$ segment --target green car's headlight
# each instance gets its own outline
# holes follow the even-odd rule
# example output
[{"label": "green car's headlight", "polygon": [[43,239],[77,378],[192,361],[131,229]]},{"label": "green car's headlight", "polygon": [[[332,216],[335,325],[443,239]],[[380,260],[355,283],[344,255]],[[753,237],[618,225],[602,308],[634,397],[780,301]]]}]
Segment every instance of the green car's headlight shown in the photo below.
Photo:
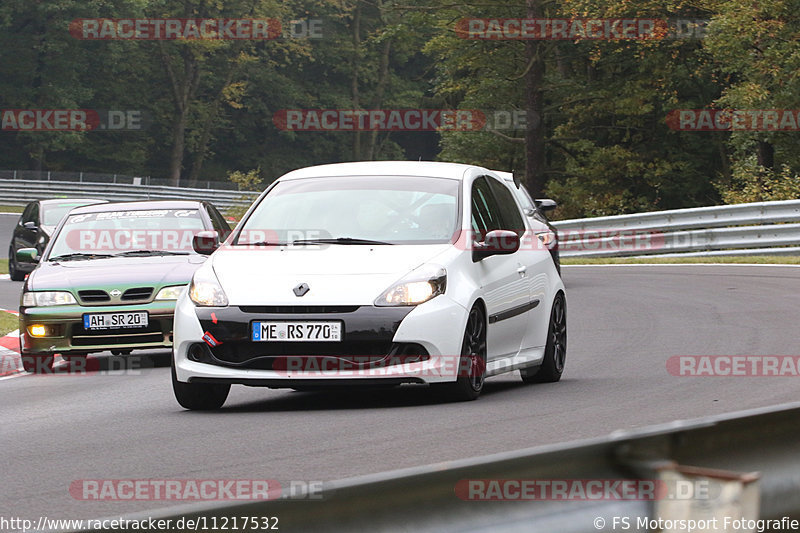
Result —
[{"label": "green car's headlight", "polygon": [[35,291],[31,292],[24,292],[22,296],[22,307],[40,307],[66,305],[72,305],[78,303],[71,293],[64,291]]},{"label": "green car's headlight", "polygon": [[155,300],[177,300],[185,286],[181,285],[179,286],[171,286],[162,288],[156,295]]}]

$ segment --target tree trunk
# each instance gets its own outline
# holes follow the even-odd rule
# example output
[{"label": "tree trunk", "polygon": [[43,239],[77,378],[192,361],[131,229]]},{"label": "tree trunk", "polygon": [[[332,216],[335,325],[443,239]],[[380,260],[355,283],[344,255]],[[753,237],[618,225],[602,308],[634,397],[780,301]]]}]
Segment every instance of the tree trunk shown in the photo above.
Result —
[{"label": "tree trunk", "polygon": [[[392,44],[391,39],[387,38],[384,42],[381,58],[379,77],[376,92],[375,102],[373,106],[374,109],[380,109],[383,104],[383,100],[389,75],[389,62]],[[376,155],[377,142],[379,133],[376,129],[370,132],[368,145],[367,149],[366,160],[374,160]]]},{"label": "tree trunk", "polygon": [[758,164],[768,170],[772,170],[774,167],[774,148],[772,144],[766,141],[758,141],[757,158]]},{"label": "tree trunk", "polygon": [[185,142],[185,132],[187,120],[185,109],[179,109],[177,117],[173,125],[172,138],[172,149],[169,162],[169,169],[168,173],[171,185],[176,187],[180,186],[182,165]]},{"label": "tree trunk", "polygon": [[230,67],[226,76],[211,106],[204,122],[202,126],[202,130],[188,180],[190,188],[195,186],[199,177],[208,150],[208,146],[211,136],[211,132],[219,117],[219,111],[225,89],[230,85],[237,70],[237,66],[234,62]]},{"label": "tree trunk", "polygon": [[[529,191],[534,198],[541,197],[544,185],[545,158],[544,157],[545,137],[543,115],[543,86],[545,66],[542,56],[542,46],[538,41],[527,40],[525,44],[525,58],[529,67],[526,72],[525,77],[526,88],[525,93],[527,127],[525,137],[525,182]],[[541,8],[538,0],[526,0],[527,18],[541,18]]]},{"label": "tree trunk", "polygon": [[172,150],[169,163],[168,175],[172,186],[180,186],[183,156],[185,145],[185,137],[191,100],[193,99],[199,84],[200,73],[197,61],[188,49],[182,52],[183,62],[183,72],[180,78],[174,70],[169,56],[162,41],[159,41],[161,59],[171,84],[176,115],[172,132]]},{"label": "tree trunk", "polygon": [[[353,110],[360,109],[359,92],[360,45],[361,46],[360,32],[361,2],[357,0],[354,10],[352,28],[353,53],[351,62],[352,66],[351,90]],[[361,137],[360,133],[357,129],[354,134],[353,145],[353,159],[357,161],[361,159]]]}]

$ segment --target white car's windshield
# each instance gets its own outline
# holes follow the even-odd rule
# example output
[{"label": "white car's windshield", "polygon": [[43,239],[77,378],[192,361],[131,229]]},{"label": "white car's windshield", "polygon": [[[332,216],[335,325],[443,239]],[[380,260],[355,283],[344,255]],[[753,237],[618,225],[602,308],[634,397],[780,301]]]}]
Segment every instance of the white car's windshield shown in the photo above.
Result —
[{"label": "white car's windshield", "polygon": [[278,183],[261,202],[245,222],[235,244],[252,244],[262,242],[286,244],[321,240],[346,244],[367,244],[374,243],[407,244],[446,243],[453,237],[457,224],[459,181],[439,178],[398,177],[322,177]]}]

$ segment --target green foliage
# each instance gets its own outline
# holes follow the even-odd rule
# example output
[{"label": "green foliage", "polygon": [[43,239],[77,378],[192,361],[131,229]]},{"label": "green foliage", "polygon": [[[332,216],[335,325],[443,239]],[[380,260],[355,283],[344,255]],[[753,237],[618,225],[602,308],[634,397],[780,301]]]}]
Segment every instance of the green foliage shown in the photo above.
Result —
[{"label": "green foliage", "polygon": [[719,185],[721,196],[725,203],[730,204],[767,201],[800,199],[800,176],[787,165],[783,164],[779,170],[769,170],[757,164],[754,156],[744,160],[738,161],[734,164],[731,182]]},{"label": "green foliage", "polygon": [[228,180],[237,185],[240,191],[260,191],[260,186],[263,180],[261,176],[261,168],[256,169],[252,169],[246,172],[238,171],[231,171],[228,175]]},{"label": "green foliage", "polygon": [[[228,173],[228,180],[237,185],[240,191],[260,191],[263,180],[261,174],[261,168],[253,169],[246,172],[238,171],[232,171]],[[239,220],[243,216],[248,207],[235,205],[230,207],[226,211],[226,215],[231,216]],[[250,197],[242,196],[241,200],[246,200]]]},{"label": "green foliage", "polygon": [[[429,159],[473,163],[497,170],[525,171],[525,123],[502,129],[495,127],[494,112],[514,113],[526,109],[525,74],[529,66],[525,41],[463,39],[454,30],[462,18],[526,17],[525,2],[460,4],[442,0],[392,2],[388,0],[117,0],[36,2],[8,0],[0,4],[0,109],[126,109],[146,111],[150,119],[146,131],[66,133],[1,132],[0,168],[98,171],[178,179],[188,186],[197,180],[242,180],[241,189],[258,188],[255,177],[268,182],[288,170],[309,165],[361,159]],[[664,119],[672,110],[710,108],[761,109],[800,109],[799,0],[645,0],[638,2],[607,0],[560,0],[539,3],[545,17],[711,19],[706,39],[660,39],[629,41],[539,41],[534,48],[546,65],[541,89],[544,97],[545,193],[559,201],[558,217],[578,217],[798,196],[797,177],[800,172],[800,136],[795,132],[695,132],[670,130]],[[73,38],[66,30],[73,19],[90,17],[279,18],[286,27],[292,19],[322,19],[323,39],[284,38],[268,41],[86,41]],[[281,131],[272,121],[280,109],[341,109],[465,109],[485,112],[490,127],[474,132],[321,132]],[[250,172],[227,172],[232,168],[258,169]]]},{"label": "green foliage", "polygon": [[10,332],[19,329],[19,319],[17,315],[7,312],[3,310],[0,310],[0,336],[4,336]]}]

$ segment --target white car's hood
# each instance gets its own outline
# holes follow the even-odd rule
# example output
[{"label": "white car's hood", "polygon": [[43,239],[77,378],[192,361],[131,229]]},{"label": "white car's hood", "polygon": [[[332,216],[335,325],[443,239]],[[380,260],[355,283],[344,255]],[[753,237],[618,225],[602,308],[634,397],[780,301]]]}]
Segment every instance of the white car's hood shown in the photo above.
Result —
[{"label": "white car's hood", "polygon": [[[245,247],[223,247],[212,255],[212,267],[231,305],[370,305],[391,284],[415,268],[433,259],[450,248],[450,244],[436,245],[346,245],[271,247],[254,249]],[[311,289],[302,297],[296,296],[292,290],[304,282]]]}]

